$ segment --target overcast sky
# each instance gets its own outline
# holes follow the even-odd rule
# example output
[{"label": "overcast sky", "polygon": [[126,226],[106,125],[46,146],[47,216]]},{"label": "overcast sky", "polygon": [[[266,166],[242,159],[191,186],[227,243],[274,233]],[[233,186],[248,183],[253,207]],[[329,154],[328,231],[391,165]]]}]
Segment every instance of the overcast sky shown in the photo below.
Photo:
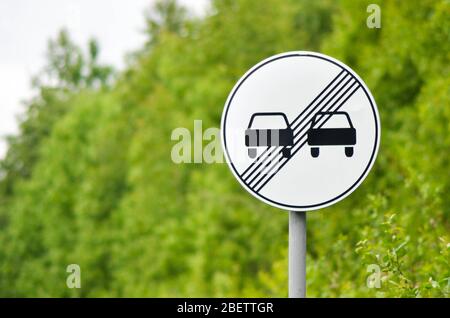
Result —
[{"label": "overcast sky", "polygon": [[[24,110],[21,101],[32,96],[30,85],[31,77],[41,70],[45,62],[45,53],[48,39],[55,37],[60,29],[66,27],[77,44],[85,45],[90,37],[94,37],[99,41],[101,50],[100,58],[101,62],[111,64],[120,69],[124,66],[124,57],[126,53],[139,48],[144,43],[145,37],[142,32],[145,26],[144,17],[144,11],[148,9],[155,0],[38,0],[0,0],[0,7],[0,159],[4,156],[6,149],[6,144],[3,139],[6,135],[17,133],[17,122],[16,117]],[[207,0],[178,0],[197,14],[201,14],[205,11]]]}]

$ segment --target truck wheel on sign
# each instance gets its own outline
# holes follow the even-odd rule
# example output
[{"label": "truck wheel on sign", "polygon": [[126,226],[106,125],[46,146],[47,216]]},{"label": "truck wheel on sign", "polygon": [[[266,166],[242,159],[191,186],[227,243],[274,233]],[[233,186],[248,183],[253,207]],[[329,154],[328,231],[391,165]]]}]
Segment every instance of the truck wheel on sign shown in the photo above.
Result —
[{"label": "truck wheel on sign", "polygon": [[352,156],[354,152],[354,148],[352,147],[345,147],[345,155],[348,157],[352,157]]},{"label": "truck wheel on sign", "polygon": [[254,158],[255,158],[257,153],[256,148],[248,148],[248,156],[253,159]]},{"label": "truck wheel on sign", "polygon": [[311,147],[311,156],[315,158],[319,156],[319,148],[317,147]]}]

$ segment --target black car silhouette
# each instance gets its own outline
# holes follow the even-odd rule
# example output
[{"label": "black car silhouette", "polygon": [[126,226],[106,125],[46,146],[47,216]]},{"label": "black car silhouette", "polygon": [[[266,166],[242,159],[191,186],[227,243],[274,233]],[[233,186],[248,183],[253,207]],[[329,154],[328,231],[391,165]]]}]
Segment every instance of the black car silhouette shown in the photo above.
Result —
[{"label": "black car silhouette", "polygon": [[[266,113],[256,113],[251,116],[248,127],[245,132],[245,144],[248,148],[248,154],[250,158],[255,158],[257,153],[257,147],[280,146],[285,146],[281,151],[283,157],[288,158],[291,156],[291,149],[293,145],[293,132],[285,114],[280,112],[268,112]],[[267,123],[259,128],[257,122],[259,119],[269,121],[273,128],[268,128]]]},{"label": "black car silhouette", "polygon": [[[319,112],[314,117],[311,126],[307,134],[307,141],[311,148],[311,153],[312,157],[319,157],[319,146],[345,146],[345,155],[349,157],[353,156],[354,149],[353,147],[356,143],[356,131],[352,123],[349,115],[345,112]],[[333,123],[337,118],[341,125],[333,124]],[[345,127],[336,127],[342,125],[343,123]],[[325,117],[325,122],[320,120]],[[327,127],[319,127],[323,125]]]}]

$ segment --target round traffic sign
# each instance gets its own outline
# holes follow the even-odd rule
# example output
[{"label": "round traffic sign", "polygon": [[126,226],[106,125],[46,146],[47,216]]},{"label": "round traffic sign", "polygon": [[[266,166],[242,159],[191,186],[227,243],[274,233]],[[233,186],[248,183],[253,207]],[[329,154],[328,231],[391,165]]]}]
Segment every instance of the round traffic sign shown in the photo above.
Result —
[{"label": "round traffic sign", "polygon": [[375,102],[369,90],[356,73],[340,61],[319,53],[299,51],[285,53],[273,56],[252,67],[236,84],[229,95],[222,114],[221,133],[222,141],[227,161],[234,175],[245,189],[259,199],[271,205],[284,209],[298,211],[314,210],[328,206],[342,200],[357,188],[367,175],[373,164],[377,154],[380,138],[379,116]]}]

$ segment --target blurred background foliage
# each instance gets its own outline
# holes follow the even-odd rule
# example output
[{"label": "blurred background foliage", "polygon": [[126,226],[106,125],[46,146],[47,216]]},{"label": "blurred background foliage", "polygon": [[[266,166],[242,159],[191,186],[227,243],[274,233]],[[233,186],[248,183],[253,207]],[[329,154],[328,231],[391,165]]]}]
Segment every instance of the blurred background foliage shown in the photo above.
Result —
[{"label": "blurred background foliage", "polygon": [[[249,296],[287,297],[287,261],[288,215],[257,201],[240,187],[225,164],[174,164],[171,160],[171,131],[177,127],[193,128],[194,119],[203,119],[203,127],[218,127],[225,99],[234,84],[247,69],[268,56],[290,50],[313,50],[334,56],[355,69],[371,89],[378,104],[383,129],[381,146],[376,164],[364,184],[347,199],[323,211],[308,214],[308,251],[307,288],[309,297],[448,297],[450,282],[450,162],[450,3],[446,0],[376,1],[381,9],[381,29],[369,29],[366,25],[368,1],[298,0],[214,0],[207,16],[193,17],[173,1],[159,1],[146,16],[148,40],[130,59],[126,70],[118,72],[98,62],[98,44],[93,40],[84,53],[65,30],[48,46],[48,66],[33,81],[39,93],[29,103],[20,124],[20,134],[9,139],[9,151],[0,166],[0,296],[46,297]],[[81,265],[82,289],[68,289],[66,285],[66,266],[73,263]],[[381,266],[382,288],[367,288],[368,267],[371,263]]]}]

